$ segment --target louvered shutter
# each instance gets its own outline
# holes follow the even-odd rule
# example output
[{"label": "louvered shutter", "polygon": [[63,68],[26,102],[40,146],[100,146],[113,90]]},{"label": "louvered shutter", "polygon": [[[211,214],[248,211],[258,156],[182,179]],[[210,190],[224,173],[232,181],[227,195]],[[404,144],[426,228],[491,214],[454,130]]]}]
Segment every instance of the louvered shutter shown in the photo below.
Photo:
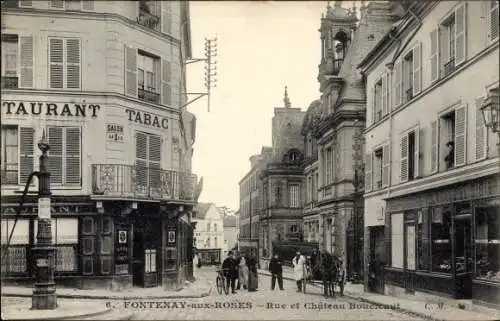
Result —
[{"label": "louvered shutter", "polygon": [[439,38],[438,42],[439,48],[439,53],[438,57],[440,70],[439,71],[439,75],[444,74],[444,65],[450,60],[449,41],[449,34],[446,28],[442,27],[439,27]]},{"label": "louvered shutter", "polygon": [[383,153],[382,158],[382,187],[385,187],[389,186],[389,182],[390,164],[390,151],[389,144],[385,144],[383,147],[382,152]]},{"label": "louvered shutter", "polygon": [[387,94],[386,96],[388,84],[387,81],[387,74],[384,74],[382,77],[382,83],[381,102],[382,106],[381,107],[382,117],[387,114]]},{"label": "louvered shutter", "polygon": [[157,135],[148,135],[148,157],[149,177],[150,187],[156,188],[160,187],[161,175],[160,171],[161,163],[161,137]]},{"label": "louvered shutter", "polygon": [[146,134],[141,132],[137,132],[136,135],[136,183],[140,193],[141,192],[144,193],[146,188],[148,184],[148,150],[148,139]]},{"label": "louvered shutter", "polygon": [[414,178],[416,178],[420,176],[420,129],[417,127],[414,132],[415,141],[414,142]]},{"label": "louvered shutter", "polygon": [[371,106],[372,118],[372,124],[376,122],[376,112],[375,108],[376,104],[375,89],[373,86],[370,90],[371,101],[370,108]]},{"label": "louvered shutter", "polygon": [[464,2],[458,5],[455,9],[455,65],[458,65],[466,60],[466,31],[467,27],[466,12],[466,3]]},{"label": "louvered shutter", "polygon": [[64,46],[63,39],[53,38],[49,38],[49,65],[50,63],[49,72],[49,83],[51,89],[62,89],[64,84]]},{"label": "louvered shutter", "polygon": [[455,131],[454,152],[455,160],[454,162],[455,166],[461,166],[466,164],[466,132],[467,130],[466,125],[467,115],[466,110],[466,106],[462,106],[455,109]]},{"label": "louvered shutter", "polygon": [[421,44],[420,42],[415,45],[415,46],[413,50],[413,67],[412,65],[413,71],[413,94],[414,96],[421,92],[422,86],[422,69],[421,56],[422,58],[421,51]]},{"label": "louvered shutter", "polygon": [[365,155],[365,183],[364,181],[365,188],[365,192],[367,192],[371,191],[373,186],[372,177],[372,153],[368,153],[370,154]]},{"label": "louvered shutter", "polygon": [[26,182],[30,174],[34,169],[34,142],[35,138],[34,136],[35,132],[33,128],[21,127],[20,130],[20,171],[19,176],[21,184],[24,185]]},{"label": "louvered shutter", "polygon": [[87,11],[94,11],[94,1],[90,0],[83,0],[82,3],[82,10]]},{"label": "louvered shutter", "polygon": [[172,104],[172,89],[171,85],[172,71],[172,67],[171,62],[164,59],[162,61],[162,104],[167,106],[171,106]]},{"label": "louvered shutter", "polygon": [[64,0],[50,0],[49,3],[50,8],[59,9],[64,9]]},{"label": "louvered shutter", "polygon": [[160,59],[155,59],[154,62],[154,70],[155,74],[154,75],[155,79],[155,83],[154,88],[155,88],[154,92],[159,94],[157,103],[160,104],[161,104],[161,94],[162,74],[162,68],[161,63],[162,63]]},{"label": "louvered shutter", "polygon": [[439,37],[438,28],[436,28],[430,32],[430,50],[431,78],[431,82],[433,82],[439,78]]},{"label": "louvered shutter", "polygon": [[499,33],[499,2],[497,1],[489,1],[489,3],[487,3],[488,9],[488,37],[490,41],[494,41],[494,40],[498,39]]},{"label": "louvered shutter", "polygon": [[33,88],[33,76],[34,70],[33,66],[34,62],[34,46],[33,41],[34,41],[32,36],[21,36],[19,41],[20,63],[20,77],[19,88]]},{"label": "louvered shutter", "polygon": [[66,39],[66,88],[71,89],[80,89],[81,69],[81,56],[80,39]]},{"label": "louvered shutter", "polygon": [[400,139],[400,182],[404,182],[408,181],[408,134],[404,134]]},{"label": "louvered shutter", "polygon": [[438,168],[438,121],[436,120],[431,122],[431,146],[430,159],[431,173],[437,172]]},{"label": "louvered shutter", "polygon": [[481,108],[484,97],[479,97],[475,99],[476,111],[476,124],[475,147],[475,159],[480,160],[485,159],[486,155],[487,133],[483,118]]},{"label": "louvered shutter", "polygon": [[172,3],[171,1],[161,1],[162,8],[161,23],[161,28],[163,33],[171,34],[172,32],[172,13],[171,9]]},{"label": "louvered shutter", "polygon": [[138,97],[137,90],[137,51],[135,48],[125,45],[125,94],[132,97]]},{"label": "louvered shutter", "polygon": [[81,184],[81,136],[79,127],[69,127],[65,129],[65,183],[70,184]]},{"label": "louvered shutter", "polygon": [[58,184],[63,184],[63,127],[48,127],[48,140],[50,147],[48,154],[49,158],[48,159],[47,164],[48,169],[51,174],[51,183]]}]

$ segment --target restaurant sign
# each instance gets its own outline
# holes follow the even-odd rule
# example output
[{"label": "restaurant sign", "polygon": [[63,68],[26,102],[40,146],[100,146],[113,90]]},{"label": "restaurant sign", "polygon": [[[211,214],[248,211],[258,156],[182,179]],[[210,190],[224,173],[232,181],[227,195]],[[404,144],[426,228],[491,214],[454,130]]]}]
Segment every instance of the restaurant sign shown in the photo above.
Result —
[{"label": "restaurant sign", "polygon": [[[95,208],[89,205],[88,206],[76,205],[52,205],[50,212],[52,214],[73,214],[86,213],[93,212]],[[18,206],[1,206],[1,215],[15,215],[18,210]],[[33,214],[38,215],[38,206],[36,205],[24,206],[21,214]]]},{"label": "restaurant sign", "polygon": [[12,115],[34,115],[57,116],[84,117],[90,116],[95,118],[97,115],[97,111],[101,109],[100,105],[94,104],[67,104],[69,103],[62,104],[38,102],[24,102],[4,101],[2,104],[5,114]]}]

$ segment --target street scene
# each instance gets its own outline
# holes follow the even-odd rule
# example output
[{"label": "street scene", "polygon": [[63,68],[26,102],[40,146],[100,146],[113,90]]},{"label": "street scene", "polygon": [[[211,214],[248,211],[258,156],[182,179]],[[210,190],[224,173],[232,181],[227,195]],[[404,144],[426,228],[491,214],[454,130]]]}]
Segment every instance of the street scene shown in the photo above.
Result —
[{"label": "street scene", "polygon": [[499,1],[427,1],[405,0],[365,1],[182,1],[2,0],[1,5],[1,227],[1,319],[6,320],[447,320],[500,320],[500,204]]}]

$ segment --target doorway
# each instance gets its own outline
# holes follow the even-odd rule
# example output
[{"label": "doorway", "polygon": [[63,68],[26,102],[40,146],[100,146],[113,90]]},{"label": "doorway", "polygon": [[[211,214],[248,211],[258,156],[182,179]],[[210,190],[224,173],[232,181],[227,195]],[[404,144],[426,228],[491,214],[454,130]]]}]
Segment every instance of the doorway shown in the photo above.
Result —
[{"label": "doorway", "polygon": [[369,263],[368,267],[369,279],[369,291],[377,293],[384,294],[385,290],[384,277],[384,249],[384,235],[385,235],[384,231],[385,227],[383,226],[374,226],[369,228],[370,244]]},{"label": "doorway", "polygon": [[474,266],[472,242],[472,215],[469,214],[456,215],[453,224],[454,233],[453,246],[453,251],[454,255],[453,264],[455,295],[456,299],[472,299],[472,282]]},{"label": "doorway", "polygon": [[161,223],[158,219],[150,218],[146,219],[142,216],[141,219],[135,221],[133,231],[133,265],[132,269],[133,273],[133,283],[135,286],[146,287],[156,287],[158,284],[159,254],[161,247]]},{"label": "doorway", "polygon": [[405,268],[404,272],[405,276],[405,291],[408,293],[414,293],[414,283],[416,264],[416,259],[415,224],[414,222],[405,224],[405,242],[404,246],[405,250]]}]

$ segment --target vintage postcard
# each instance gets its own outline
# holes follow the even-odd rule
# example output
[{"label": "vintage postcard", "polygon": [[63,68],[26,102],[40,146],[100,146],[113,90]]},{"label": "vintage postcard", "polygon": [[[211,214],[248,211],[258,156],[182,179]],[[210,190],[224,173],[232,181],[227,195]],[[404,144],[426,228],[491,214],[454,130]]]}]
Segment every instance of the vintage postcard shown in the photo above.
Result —
[{"label": "vintage postcard", "polygon": [[10,320],[500,320],[500,118],[499,91],[499,1],[212,1],[2,0],[1,5],[1,319]]}]

